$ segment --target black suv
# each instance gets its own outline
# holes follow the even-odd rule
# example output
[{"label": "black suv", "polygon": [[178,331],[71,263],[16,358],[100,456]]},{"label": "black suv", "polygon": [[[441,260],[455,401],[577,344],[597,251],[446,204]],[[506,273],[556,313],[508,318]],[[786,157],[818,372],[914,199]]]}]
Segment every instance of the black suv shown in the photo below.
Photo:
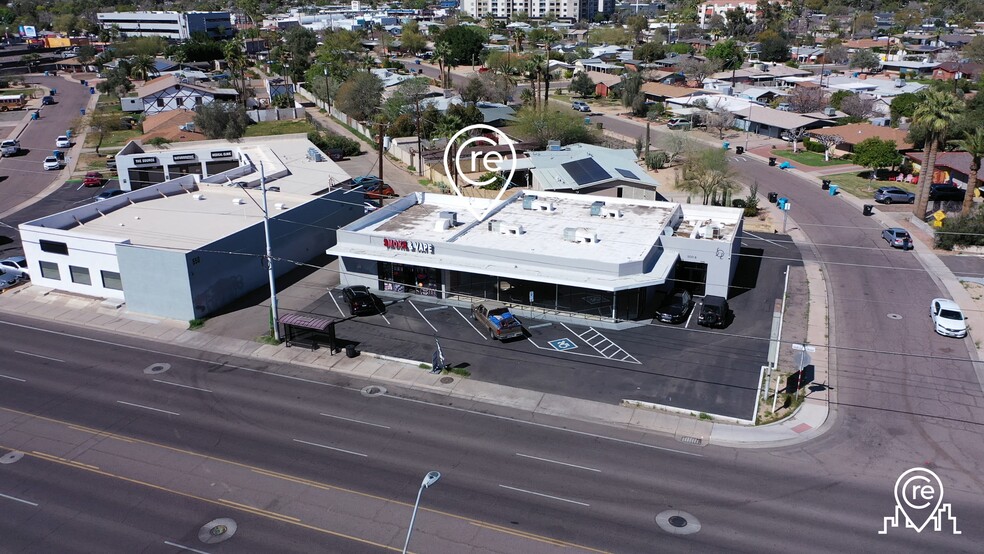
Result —
[{"label": "black suv", "polygon": [[929,197],[929,201],[962,201],[965,196],[965,191],[957,186],[945,184],[934,184],[930,186]]},{"label": "black suv", "polygon": [[381,300],[375,295],[369,291],[367,286],[356,286],[346,287],[342,289],[343,296],[345,301],[349,306],[350,316],[379,314],[385,311]]},{"label": "black suv", "polygon": [[726,326],[730,310],[726,299],[718,296],[705,296],[698,314],[698,324],[702,326],[722,328]]},{"label": "black suv", "polygon": [[687,290],[677,289],[667,295],[656,312],[656,319],[662,322],[669,323],[680,323],[685,321],[693,305],[691,294]]}]

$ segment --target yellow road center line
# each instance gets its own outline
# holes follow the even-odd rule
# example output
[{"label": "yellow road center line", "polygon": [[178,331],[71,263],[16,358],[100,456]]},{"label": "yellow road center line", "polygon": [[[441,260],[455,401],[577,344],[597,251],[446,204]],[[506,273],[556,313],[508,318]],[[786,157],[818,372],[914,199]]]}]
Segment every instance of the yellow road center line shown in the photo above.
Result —
[{"label": "yellow road center line", "polygon": [[278,518],[297,522],[302,521],[298,518],[297,518],[251,506],[239,503],[226,499],[218,499],[218,501],[227,504],[249,510],[259,514],[267,515]]}]

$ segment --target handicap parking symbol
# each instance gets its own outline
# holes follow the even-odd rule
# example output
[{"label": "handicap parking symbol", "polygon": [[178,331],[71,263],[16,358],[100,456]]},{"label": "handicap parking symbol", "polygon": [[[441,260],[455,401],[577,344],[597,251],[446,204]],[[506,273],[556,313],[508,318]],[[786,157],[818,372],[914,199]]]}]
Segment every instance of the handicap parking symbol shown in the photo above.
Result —
[{"label": "handicap parking symbol", "polygon": [[577,345],[573,343],[570,339],[564,338],[563,339],[559,339],[548,342],[554,349],[560,351],[564,351],[573,349],[577,348]]}]

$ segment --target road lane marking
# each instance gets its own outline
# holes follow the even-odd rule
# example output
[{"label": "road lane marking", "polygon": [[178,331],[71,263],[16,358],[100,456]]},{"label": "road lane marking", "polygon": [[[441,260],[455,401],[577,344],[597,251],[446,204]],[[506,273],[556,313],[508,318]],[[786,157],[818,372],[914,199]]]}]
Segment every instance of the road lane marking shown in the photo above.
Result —
[{"label": "road lane marking", "polygon": [[408,301],[408,302],[429,326],[433,329],[436,334],[438,331],[423,314],[420,309],[419,309],[414,305],[412,301]]},{"label": "road lane marking", "polygon": [[286,520],[294,522],[300,522],[301,520],[297,518],[270,511],[239,503],[226,499],[220,499],[217,501],[260,515],[265,515],[277,519]]},{"label": "road lane marking", "polygon": [[154,382],[170,385],[183,388],[191,389],[208,393],[211,393],[212,391],[207,389],[171,382],[157,379],[153,379]]},{"label": "road lane marking", "polygon": [[0,493],[0,497],[1,497],[18,502],[26,504],[32,506],[37,507],[39,504],[22,499],[7,495]]},{"label": "road lane marking", "polygon": [[19,378],[6,375],[2,374],[0,374],[0,378],[3,378],[16,381],[22,382],[26,382],[26,380],[24,379]]},{"label": "road lane marking", "polygon": [[377,424],[359,420],[353,419],[335,415],[323,413],[319,415],[323,416],[365,425],[377,427],[385,429],[390,429],[390,427],[385,425]]},{"label": "road lane marking", "polygon": [[166,545],[182,549],[195,554],[210,554],[210,553],[203,551],[195,549],[179,544],[164,540],[164,544]]},{"label": "road lane marking", "polygon": [[513,487],[501,484],[497,486],[506,489],[524,493],[547,498],[560,501],[583,506],[588,507],[591,505],[589,504],[573,500],[528,490]]},{"label": "road lane marking", "polygon": [[72,460],[56,456],[37,451],[32,451],[32,453],[38,456],[49,460],[50,461],[54,461],[84,468],[94,469],[99,470],[98,466],[87,464],[74,460]]},{"label": "road lane marking", "polygon": [[575,468],[596,472],[601,472],[601,470],[589,467],[548,459],[525,454],[519,453],[514,453],[518,456],[526,458],[545,462],[552,463]]},{"label": "road lane marking", "polygon": [[[83,430],[95,436],[102,436],[129,443],[137,443],[193,456],[201,459],[214,461],[252,470],[257,473],[287,481],[327,490],[334,490],[354,495],[408,508],[413,508],[415,504],[395,499],[281,473],[236,461],[142,439],[124,436],[112,432],[86,428],[61,420],[0,406],[0,411],[14,413],[29,419],[34,419],[62,425],[75,430]],[[221,506],[225,505],[216,501],[169,489],[164,487],[109,473],[90,466],[95,469],[80,468],[102,475],[195,499]],[[298,526],[330,535],[344,538],[398,552],[400,549],[302,523],[292,523]],[[458,514],[427,507],[419,507],[420,511],[432,513],[480,525],[494,526],[486,522]],[[570,431],[578,434],[662,450],[669,449],[577,431]],[[595,552],[602,552],[574,543],[564,543],[570,546]],[[530,535],[544,541],[558,540],[546,536]],[[48,460],[65,465],[74,465],[56,458]],[[699,457],[704,455],[680,451],[673,451]],[[500,419],[514,421],[504,416],[494,416]],[[15,450],[0,444],[0,449]],[[535,424],[541,427],[552,427],[544,424]],[[558,431],[569,431],[556,426]],[[479,415],[486,415],[479,412],[473,412]]]},{"label": "road lane marking", "polygon": [[456,308],[454,308],[455,313],[462,317],[483,339],[484,340],[489,340],[485,333],[481,332],[472,322],[470,319],[463,314]]},{"label": "road lane marking", "polygon": [[141,408],[154,411],[176,416],[180,416],[180,414],[173,412],[142,405],[136,404],[118,400],[117,403],[123,404],[129,406]]},{"label": "road lane marking", "polygon": [[330,450],[336,451],[362,457],[368,457],[368,455],[356,452],[333,447],[311,442],[306,441],[294,438],[293,441],[296,442]]},{"label": "road lane marking", "polygon": [[64,363],[64,360],[33,353],[21,351],[17,350],[15,353],[44,359],[48,360],[53,361]]}]

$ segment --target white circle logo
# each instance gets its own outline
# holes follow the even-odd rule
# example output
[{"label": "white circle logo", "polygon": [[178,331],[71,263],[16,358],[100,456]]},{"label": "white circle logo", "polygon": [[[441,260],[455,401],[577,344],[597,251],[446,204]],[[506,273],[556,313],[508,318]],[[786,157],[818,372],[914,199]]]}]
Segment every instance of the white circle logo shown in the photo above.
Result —
[{"label": "white circle logo", "polygon": [[[443,159],[445,171],[451,187],[458,196],[464,196],[455,181],[455,176],[472,186],[485,187],[494,183],[505,172],[506,174],[496,200],[500,200],[511,183],[515,173],[517,153],[512,139],[499,129],[485,124],[476,124],[465,127],[453,135],[446,146]],[[477,219],[482,220],[490,208],[486,208],[482,214],[473,213]],[[509,157],[505,156],[502,146],[507,146]],[[468,175],[481,174],[477,181]],[[495,173],[495,176],[485,177],[489,173]],[[459,144],[461,138],[465,139]]]}]

